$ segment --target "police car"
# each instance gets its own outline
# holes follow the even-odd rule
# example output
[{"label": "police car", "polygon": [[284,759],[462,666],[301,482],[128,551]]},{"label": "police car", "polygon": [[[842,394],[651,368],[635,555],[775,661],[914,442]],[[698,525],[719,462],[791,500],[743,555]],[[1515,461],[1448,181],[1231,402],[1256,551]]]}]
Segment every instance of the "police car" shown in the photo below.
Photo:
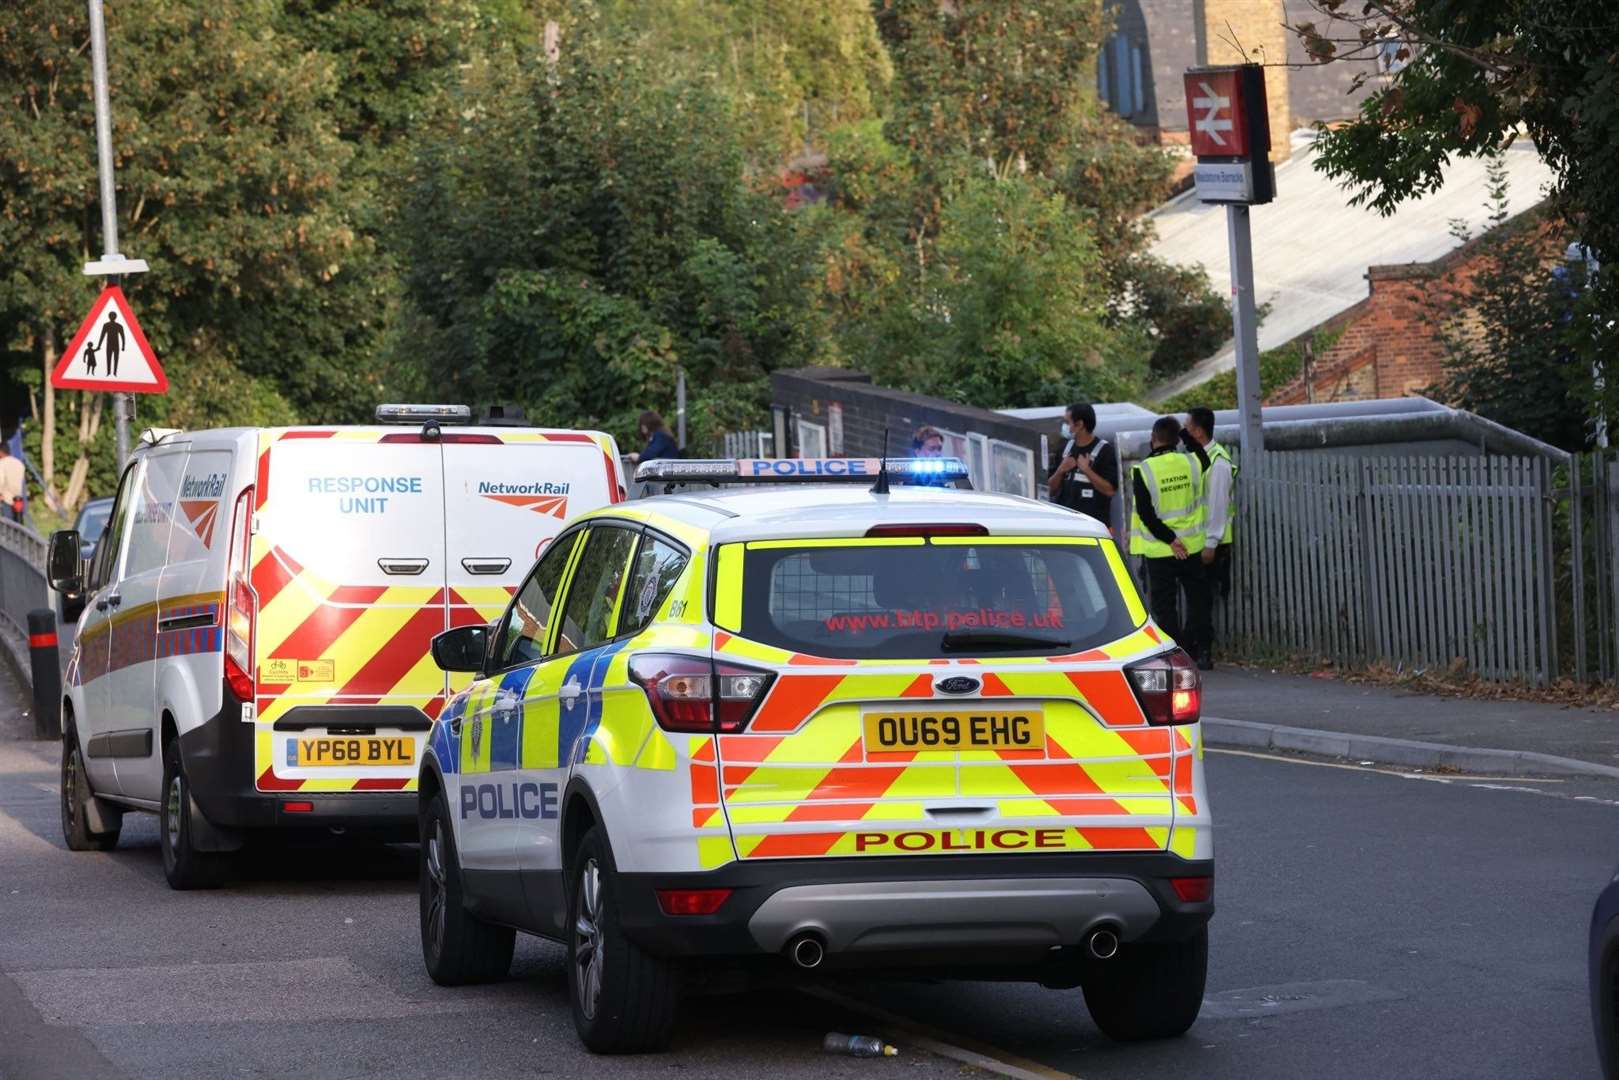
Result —
[{"label": "police car", "polygon": [[440,666],[476,677],[437,717],[419,777],[423,957],[433,980],[451,986],[505,976],[518,930],[565,943],[575,1026],[593,1052],[636,1052],[668,1044],[682,992],[718,968],[809,978],[831,971],[1031,980],[1053,988],[1081,988],[1097,1026],[1119,1040],[1177,1036],[1195,1021],[1203,995],[1213,878],[1211,823],[1198,726],[1201,690],[1197,668],[1150,620],[1108,533],[1091,519],[1029,500],[941,488],[966,474],[959,461],[668,461],[643,464],[638,480],[685,484],[681,492],[603,508],[572,522],[545,551],[497,623],[451,629],[433,643]]}]

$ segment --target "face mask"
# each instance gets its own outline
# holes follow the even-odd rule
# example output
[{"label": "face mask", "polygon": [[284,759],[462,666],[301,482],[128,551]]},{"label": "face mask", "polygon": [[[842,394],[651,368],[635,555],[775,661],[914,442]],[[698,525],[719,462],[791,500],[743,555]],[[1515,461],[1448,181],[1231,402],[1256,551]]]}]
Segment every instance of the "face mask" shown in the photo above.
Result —
[{"label": "face mask", "polygon": [[1065,438],[1072,438],[1073,434],[1071,426],[1069,423],[1065,422],[1061,426],[1061,435]]}]

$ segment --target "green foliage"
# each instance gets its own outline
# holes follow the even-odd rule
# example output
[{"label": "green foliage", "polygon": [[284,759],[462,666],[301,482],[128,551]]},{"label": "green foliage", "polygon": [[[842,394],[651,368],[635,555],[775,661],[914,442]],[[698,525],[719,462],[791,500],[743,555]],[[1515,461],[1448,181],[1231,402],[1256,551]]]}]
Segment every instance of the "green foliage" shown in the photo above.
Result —
[{"label": "green foliage", "polygon": [[1125,262],[1123,269],[1123,290],[1112,295],[1115,318],[1134,316],[1145,323],[1153,343],[1149,363],[1152,378],[1163,379],[1186,370],[1198,361],[1215,353],[1230,335],[1230,316],[1228,304],[1211,289],[1201,268],[1174,265],[1148,255],[1139,255]]},{"label": "green foliage", "polygon": [[634,53],[589,36],[572,39],[554,70],[540,59],[498,55],[471,73],[422,149],[401,221],[407,292],[415,322],[408,343],[437,389],[454,400],[521,402],[532,419],[560,426],[601,425],[628,439],[641,408],[672,406],[677,363],[708,400],[693,427],[720,426],[755,415],[765,405],[767,371],[810,350],[802,316],[813,263],[808,249],[780,204],[750,187],[729,101],[703,82],[680,82]]},{"label": "green foliage", "polygon": [[[1198,385],[1159,403],[1158,407],[1167,412],[1180,413],[1201,405],[1216,410],[1238,408],[1236,372],[1232,370],[1223,372]],[[1294,380],[1302,372],[1306,351],[1306,341],[1296,339],[1261,353],[1259,361],[1261,394],[1262,400]],[[1307,339],[1310,355],[1319,355],[1333,347],[1342,335],[1343,327],[1317,328]]]}]

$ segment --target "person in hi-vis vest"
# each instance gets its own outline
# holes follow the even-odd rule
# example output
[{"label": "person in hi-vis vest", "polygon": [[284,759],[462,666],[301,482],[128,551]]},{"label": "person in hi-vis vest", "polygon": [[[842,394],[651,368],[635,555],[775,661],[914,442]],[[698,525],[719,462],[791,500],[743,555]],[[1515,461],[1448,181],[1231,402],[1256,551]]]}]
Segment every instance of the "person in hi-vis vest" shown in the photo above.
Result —
[{"label": "person in hi-vis vest", "polygon": [[[1212,635],[1209,587],[1201,554],[1205,544],[1203,525],[1203,480],[1209,467],[1209,457],[1174,417],[1164,416],[1153,423],[1150,456],[1132,467],[1132,494],[1129,553],[1144,558],[1151,611],[1155,621],[1204,668],[1211,667],[1208,652]],[[1182,627],[1178,606],[1180,593],[1185,594],[1186,620]],[[1177,443],[1184,443],[1192,456],[1177,452]]]},{"label": "person in hi-vis vest", "polygon": [[1226,448],[1214,440],[1215,420],[1213,411],[1205,407],[1189,409],[1186,425],[1194,440],[1203,447],[1209,459],[1209,465],[1205,476],[1203,505],[1205,541],[1201,556],[1212,599],[1229,600],[1231,589],[1231,560],[1236,512],[1235,487],[1239,470]]}]

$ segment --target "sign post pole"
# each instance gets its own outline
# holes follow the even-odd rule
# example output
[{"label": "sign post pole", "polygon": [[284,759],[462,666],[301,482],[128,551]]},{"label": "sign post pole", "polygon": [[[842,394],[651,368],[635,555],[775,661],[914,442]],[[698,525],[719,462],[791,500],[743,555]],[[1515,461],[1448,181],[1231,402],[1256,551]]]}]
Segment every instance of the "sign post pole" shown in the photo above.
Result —
[{"label": "sign post pole", "polygon": [[1263,451],[1262,400],[1257,339],[1257,319],[1249,207],[1273,201],[1275,194],[1274,174],[1269,164],[1270,134],[1262,68],[1252,64],[1229,67],[1190,69],[1185,76],[1189,137],[1197,161],[1193,176],[1199,196],[1204,202],[1225,203],[1227,212],[1231,302],[1235,346],[1240,445],[1245,460]]},{"label": "sign post pole", "polygon": [[1263,450],[1264,442],[1261,407],[1262,401],[1257,338],[1257,316],[1254,292],[1254,278],[1249,205],[1232,203],[1227,205],[1229,255],[1236,362],[1237,391],[1241,450],[1245,460],[1254,460],[1250,455]]},{"label": "sign post pole", "polygon": [[[87,0],[91,40],[93,90],[95,108],[100,200],[104,240],[104,260],[110,263],[120,259],[118,234],[107,62],[106,38],[102,0]],[[112,395],[112,409],[114,418],[116,466],[119,474],[123,472],[129,455],[128,394],[116,391]],[[120,284],[120,274],[107,274],[106,282],[110,285]]]}]

